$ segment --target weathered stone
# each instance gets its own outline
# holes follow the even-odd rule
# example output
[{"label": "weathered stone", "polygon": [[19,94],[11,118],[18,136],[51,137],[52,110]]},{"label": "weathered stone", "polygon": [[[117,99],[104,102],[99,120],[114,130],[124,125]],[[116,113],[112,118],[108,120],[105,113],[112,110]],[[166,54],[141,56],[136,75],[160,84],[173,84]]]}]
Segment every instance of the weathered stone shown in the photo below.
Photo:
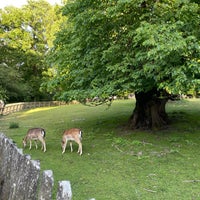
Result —
[{"label": "weathered stone", "polygon": [[[35,199],[44,200],[52,200],[52,190],[54,182],[53,175],[53,171],[49,170],[44,171],[41,180],[41,184],[39,183],[40,177],[40,162],[35,160],[31,160],[31,157],[28,155],[23,155],[22,150],[17,148],[15,144],[1,133],[0,134],[0,200],[37,200]],[[72,196],[71,187],[69,181],[63,181],[59,183],[59,190],[57,193],[57,199],[62,200],[71,200]]]},{"label": "weathered stone", "polygon": [[29,156],[23,155],[21,150],[17,148],[15,144],[9,139],[7,138],[2,134],[0,134],[0,199],[5,200],[3,199],[15,200],[13,199],[28,200],[32,200],[37,199],[36,193],[40,172],[40,163],[37,161],[31,161]]},{"label": "weathered stone", "polygon": [[1,138],[1,150],[0,170],[1,170],[0,175],[1,175],[0,180],[1,187],[0,191],[1,191],[0,195],[0,199],[9,199],[10,186],[11,168],[11,151],[10,144],[12,144],[11,140],[10,140],[2,135],[1,134],[0,140]]},{"label": "weathered stone", "polygon": [[69,181],[59,181],[58,185],[57,200],[71,200],[72,198],[72,193],[71,186]]},{"label": "weathered stone", "polygon": [[39,200],[51,200],[52,198],[52,190],[54,182],[53,175],[53,174],[52,170],[47,170],[43,172],[41,183],[40,191],[38,197]]}]

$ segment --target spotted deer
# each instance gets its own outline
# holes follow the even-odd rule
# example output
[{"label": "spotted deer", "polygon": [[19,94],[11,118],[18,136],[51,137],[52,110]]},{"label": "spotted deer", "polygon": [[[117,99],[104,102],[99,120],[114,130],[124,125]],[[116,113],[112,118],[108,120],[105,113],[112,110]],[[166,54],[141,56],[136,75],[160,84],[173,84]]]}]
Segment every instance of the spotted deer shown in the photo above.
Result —
[{"label": "spotted deer", "polygon": [[29,140],[30,144],[29,150],[30,148],[31,150],[32,145],[32,141],[36,142],[35,143],[36,148],[37,150],[37,140],[39,140],[42,144],[42,148],[41,148],[45,153],[46,149],[46,146],[45,139],[44,139],[46,134],[44,129],[42,128],[32,128],[28,130],[26,135],[23,139],[23,147],[25,148]]},{"label": "spotted deer", "polygon": [[61,144],[62,148],[62,154],[64,153],[67,145],[67,142],[70,141],[71,152],[73,151],[72,142],[73,141],[74,141],[79,145],[78,150],[77,154],[78,152],[81,156],[82,154],[82,141],[81,143],[82,137],[82,131],[80,129],[76,128],[73,128],[71,129],[66,130],[63,132]]}]

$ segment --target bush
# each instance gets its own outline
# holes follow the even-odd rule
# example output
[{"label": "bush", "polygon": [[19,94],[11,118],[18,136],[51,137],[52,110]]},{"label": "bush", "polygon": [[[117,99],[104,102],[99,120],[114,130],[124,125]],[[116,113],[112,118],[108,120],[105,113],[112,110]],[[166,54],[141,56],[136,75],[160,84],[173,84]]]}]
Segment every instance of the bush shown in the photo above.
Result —
[{"label": "bush", "polygon": [[11,129],[15,128],[19,128],[19,124],[15,122],[10,122],[9,128]]}]

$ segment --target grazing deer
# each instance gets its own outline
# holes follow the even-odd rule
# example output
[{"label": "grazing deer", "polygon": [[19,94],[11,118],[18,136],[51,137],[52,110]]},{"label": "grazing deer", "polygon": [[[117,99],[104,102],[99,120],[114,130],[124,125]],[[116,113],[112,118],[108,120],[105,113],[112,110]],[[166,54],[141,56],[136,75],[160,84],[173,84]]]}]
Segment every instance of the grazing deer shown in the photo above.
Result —
[{"label": "grazing deer", "polygon": [[44,137],[45,139],[45,134],[46,134],[44,129],[42,128],[33,128],[29,129],[25,137],[24,139],[23,137],[23,147],[25,148],[27,144],[28,140],[30,143],[30,148],[28,149],[31,149],[32,145],[32,140],[34,140],[36,148],[37,150],[37,140],[38,140],[42,143],[42,147],[41,150],[42,148],[45,153],[46,149],[46,145],[45,141]]},{"label": "grazing deer", "polygon": [[73,129],[65,130],[63,133],[61,145],[62,147],[62,154],[64,153],[67,145],[67,142],[70,141],[71,153],[73,150],[72,145],[72,141],[75,141],[79,146],[77,154],[78,152],[81,156],[82,154],[82,142],[81,144],[82,136],[82,131],[80,129],[76,128],[71,128]]}]

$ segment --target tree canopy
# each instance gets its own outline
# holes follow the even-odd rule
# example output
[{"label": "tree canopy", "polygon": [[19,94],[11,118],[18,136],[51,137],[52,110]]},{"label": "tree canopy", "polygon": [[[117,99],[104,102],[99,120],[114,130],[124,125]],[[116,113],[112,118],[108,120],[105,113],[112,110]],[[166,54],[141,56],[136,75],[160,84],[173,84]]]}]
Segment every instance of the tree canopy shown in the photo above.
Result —
[{"label": "tree canopy", "polygon": [[59,6],[52,6],[44,0],[35,1],[33,0],[29,0],[27,5],[23,6],[22,8],[8,7],[0,10],[0,65],[0,73],[1,75],[0,80],[2,88],[0,90],[1,98],[7,99],[11,102],[22,101],[37,100],[48,97],[44,93],[39,90],[42,80],[42,72],[48,68],[45,62],[45,55],[53,45],[53,41],[55,37],[55,34],[59,29],[60,24],[62,20],[62,16],[59,12]]},{"label": "tree canopy", "polygon": [[[200,35],[199,22],[200,18],[199,11],[199,4],[188,0],[163,0],[159,1],[151,0],[107,0],[103,1],[97,0],[69,0],[63,9],[63,14],[68,18],[62,29],[57,35],[49,60],[52,64],[51,75],[48,82],[44,83],[42,87],[46,87],[48,91],[54,93],[57,98],[64,100],[68,100],[77,99],[81,101],[97,96],[104,99],[114,95],[123,96],[131,92],[146,92],[154,90],[164,91],[170,94],[180,94],[185,93],[190,89],[195,89],[199,90],[200,82],[200,47],[199,43]],[[165,93],[159,93],[160,96]]]}]

